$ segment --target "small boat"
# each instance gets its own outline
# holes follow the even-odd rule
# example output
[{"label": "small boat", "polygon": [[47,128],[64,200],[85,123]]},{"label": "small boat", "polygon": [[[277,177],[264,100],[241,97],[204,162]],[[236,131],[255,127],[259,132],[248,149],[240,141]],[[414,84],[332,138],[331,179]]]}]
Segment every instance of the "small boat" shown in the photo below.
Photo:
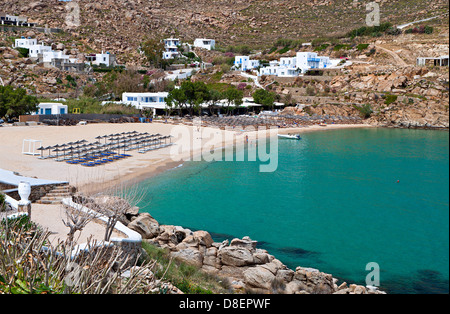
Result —
[{"label": "small boat", "polygon": [[320,123],[319,126],[325,127],[328,125],[325,123]]},{"label": "small boat", "polygon": [[282,134],[278,134],[278,137],[281,138],[288,139],[299,140],[301,139],[300,135],[297,134],[297,135],[290,134],[286,135]]}]

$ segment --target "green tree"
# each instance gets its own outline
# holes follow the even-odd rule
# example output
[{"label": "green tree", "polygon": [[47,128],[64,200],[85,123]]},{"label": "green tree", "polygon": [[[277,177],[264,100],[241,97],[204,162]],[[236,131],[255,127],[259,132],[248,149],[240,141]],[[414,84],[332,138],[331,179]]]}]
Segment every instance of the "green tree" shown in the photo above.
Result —
[{"label": "green tree", "polygon": [[13,118],[17,118],[21,115],[25,115],[30,114],[38,110],[38,101],[36,97],[28,95],[27,94],[25,89],[19,88],[15,89],[11,86],[0,86],[0,117],[5,117],[9,119]]},{"label": "green tree", "polygon": [[224,97],[227,101],[227,114],[229,115],[231,110],[235,108],[237,108],[242,105],[243,101],[243,91],[237,89],[236,87],[232,86],[227,89],[224,93]]},{"label": "green tree", "polygon": [[209,97],[208,108],[211,114],[213,114],[214,108],[220,100],[224,99],[224,95],[219,91],[215,89],[210,89],[209,92]]},{"label": "green tree", "polygon": [[171,111],[175,109],[179,111],[179,115],[181,115],[181,112],[183,108],[185,108],[187,101],[187,99],[184,93],[184,91],[179,88],[176,88],[169,92],[169,93],[165,100],[166,104],[168,108],[168,114],[170,115]]},{"label": "green tree", "polygon": [[167,65],[166,64],[165,60],[163,60],[163,55],[165,48],[163,40],[159,38],[150,38],[143,42],[140,49],[144,54],[148,61],[150,65],[152,65],[158,68],[163,68]]},{"label": "green tree", "polygon": [[207,87],[205,83],[199,81],[197,82],[186,81],[181,84],[180,90],[184,93],[186,99],[187,109],[189,110],[189,114],[192,116],[194,112],[200,109],[201,104],[209,100],[209,92]]},{"label": "green tree", "polygon": [[276,97],[275,93],[267,91],[268,90],[263,89],[259,89],[254,92],[252,96],[253,96],[255,103],[260,104],[264,107],[273,109]]}]

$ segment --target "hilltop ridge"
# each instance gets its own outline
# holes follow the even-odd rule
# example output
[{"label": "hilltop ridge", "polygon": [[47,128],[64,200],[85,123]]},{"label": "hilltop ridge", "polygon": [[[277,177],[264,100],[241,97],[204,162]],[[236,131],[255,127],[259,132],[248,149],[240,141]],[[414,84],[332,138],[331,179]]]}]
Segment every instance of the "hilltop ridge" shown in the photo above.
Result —
[{"label": "hilltop ridge", "polygon": [[[119,46],[136,48],[142,39],[155,34],[179,36],[183,40],[192,40],[197,37],[207,37],[214,38],[223,45],[236,45],[244,42],[252,46],[259,46],[269,44],[279,38],[298,38],[309,39],[341,35],[353,29],[365,25],[366,7],[368,1],[348,0],[231,0],[197,0],[193,1],[175,0],[99,0],[94,2],[86,0],[77,0],[80,10],[81,26],[71,31],[92,45],[102,40],[106,46]],[[449,0],[426,1],[420,0],[409,1],[403,0],[389,1],[380,0],[381,21],[396,25],[434,16],[448,12]],[[64,27],[66,15],[70,10],[66,9],[67,2],[55,0],[39,0],[30,2],[23,0],[7,0],[0,2],[0,11],[27,16],[40,25],[47,25],[51,27],[61,27],[68,31],[70,28]]]}]

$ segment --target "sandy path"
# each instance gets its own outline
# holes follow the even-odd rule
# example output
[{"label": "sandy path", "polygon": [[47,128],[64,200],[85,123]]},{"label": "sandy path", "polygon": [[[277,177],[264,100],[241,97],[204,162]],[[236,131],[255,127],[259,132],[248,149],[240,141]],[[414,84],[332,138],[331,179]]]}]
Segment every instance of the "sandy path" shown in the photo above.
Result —
[{"label": "sandy path", "polygon": [[375,45],[375,47],[384,51],[390,55],[396,62],[395,66],[408,66],[408,64],[395,52],[381,46],[377,45]]}]

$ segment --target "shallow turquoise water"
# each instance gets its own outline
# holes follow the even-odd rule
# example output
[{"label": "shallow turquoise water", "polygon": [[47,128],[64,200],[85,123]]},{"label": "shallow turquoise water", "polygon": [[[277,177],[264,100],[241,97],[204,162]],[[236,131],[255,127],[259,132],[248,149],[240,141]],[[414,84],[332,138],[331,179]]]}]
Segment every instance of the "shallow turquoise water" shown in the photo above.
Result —
[{"label": "shallow turquoise water", "polygon": [[143,210],[151,213],[160,223],[179,225],[196,230],[208,230],[216,241],[226,238],[249,236],[291,268],[298,266],[317,268],[342,280],[364,284],[367,273],[365,269],[367,262],[377,262],[381,270],[381,287],[392,293],[448,293],[449,280],[449,133],[438,131],[386,129],[352,129],[303,134],[301,141],[279,140],[279,166],[275,173],[260,173],[258,162],[189,162],[178,168],[140,184],[147,194],[146,198],[140,205]]}]

